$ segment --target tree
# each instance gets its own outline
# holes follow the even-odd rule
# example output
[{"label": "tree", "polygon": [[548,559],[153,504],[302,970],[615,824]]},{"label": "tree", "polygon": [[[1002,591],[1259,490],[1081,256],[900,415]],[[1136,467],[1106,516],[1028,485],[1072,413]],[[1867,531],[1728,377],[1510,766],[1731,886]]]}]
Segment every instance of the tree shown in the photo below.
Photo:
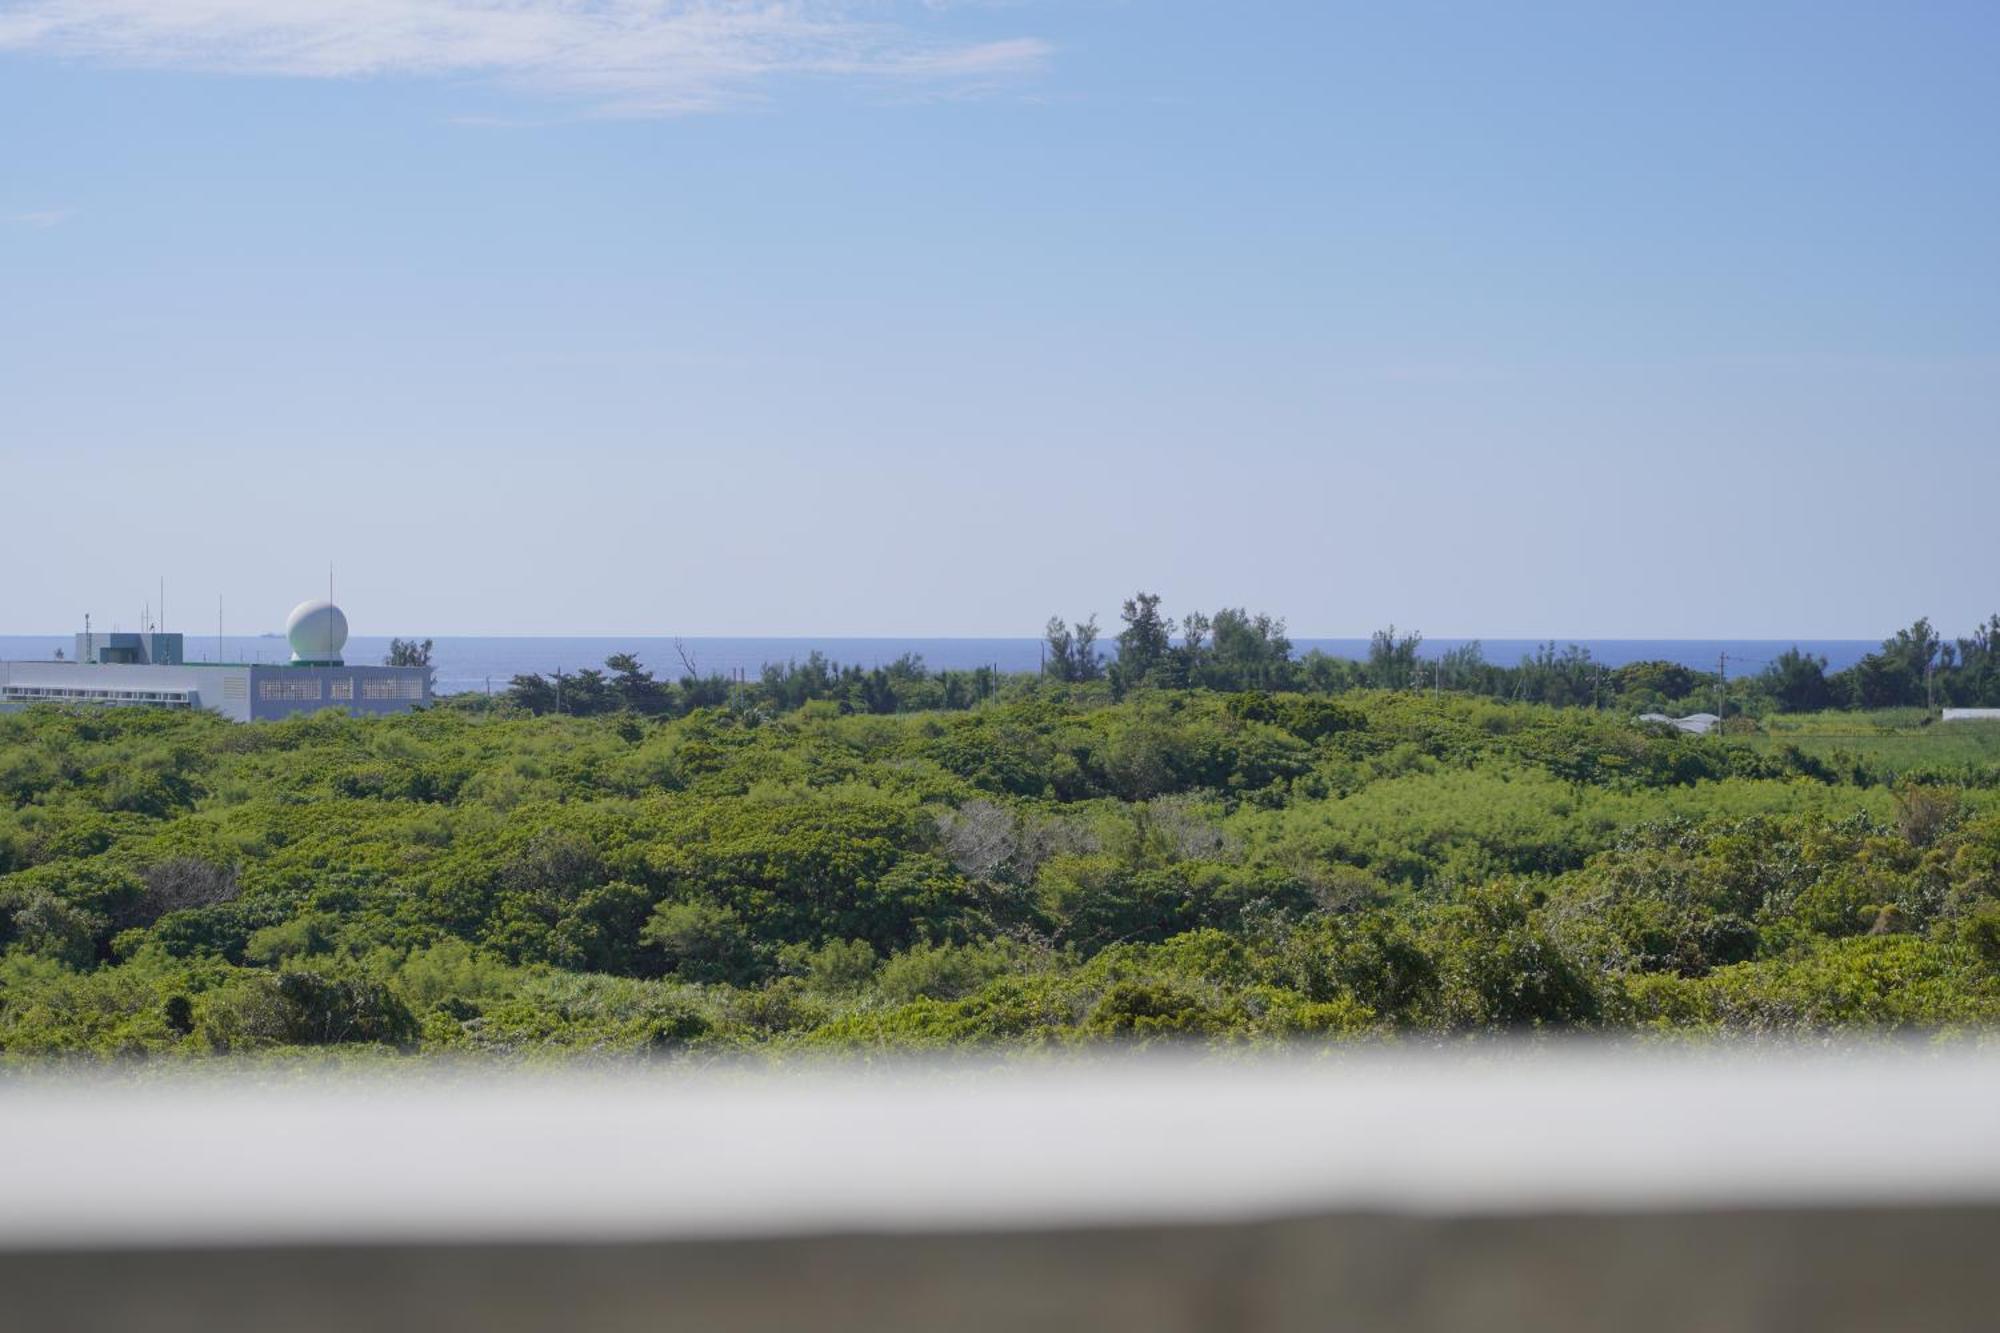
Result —
[{"label": "tree", "polygon": [[1971,636],[1957,640],[1957,668],[1948,674],[1945,682],[1946,700],[1955,706],[1993,706],[2000,703],[2000,615],[1994,615],[1983,625],[1976,628]]},{"label": "tree", "polygon": [[575,716],[588,716],[610,711],[615,703],[609,683],[603,671],[595,669],[582,669],[570,676],[561,678],[561,711]]},{"label": "tree", "polygon": [[505,695],[508,702],[536,716],[541,716],[556,711],[556,690],[551,681],[538,673],[526,673],[513,676]]},{"label": "tree", "polygon": [[1443,688],[1464,691],[1491,691],[1497,672],[1484,658],[1483,645],[1479,640],[1472,640],[1444,652],[1438,660],[1436,668]]},{"label": "tree", "polygon": [[102,918],[46,892],[35,892],[16,902],[0,898],[0,925],[11,914],[11,923],[7,931],[0,931],[0,941],[10,935],[21,948],[75,968],[87,967],[96,957],[96,939],[106,924]]},{"label": "tree", "polygon": [[1175,664],[1172,676],[1174,686],[1183,688],[1203,684],[1204,669],[1209,657],[1208,641],[1213,625],[1209,617],[1199,611],[1187,613],[1182,622],[1182,641],[1175,655]]},{"label": "tree", "polygon": [[190,856],[172,856],[155,863],[141,873],[142,891],[125,915],[125,924],[148,925],[170,912],[202,908],[234,900],[239,892],[235,867]]},{"label": "tree", "polygon": [[1559,651],[1551,640],[1541,645],[1532,657],[1524,657],[1515,679],[1517,697],[1524,701],[1548,704],[1556,707],[1593,706],[1600,702],[1605,676],[1605,670],[1592,659],[1588,649],[1573,643]]},{"label": "tree", "polygon": [[1021,838],[1017,818],[1008,808],[985,799],[973,799],[956,809],[940,813],[936,822],[943,850],[952,862],[962,873],[979,880],[991,880],[1001,877],[1021,853]]},{"label": "tree", "polygon": [[1616,669],[1611,676],[1613,686],[1619,696],[1646,696],[1664,702],[1678,701],[1686,698],[1696,690],[1700,683],[1696,673],[1680,663],[1662,660],[1650,660],[1630,663]]},{"label": "tree", "polygon": [[268,985],[279,1026],[269,1035],[289,1044],[324,1045],[343,1043],[375,1043],[399,1045],[409,1042],[418,1034],[415,1018],[389,987],[372,977],[300,968],[286,968]]},{"label": "tree", "polygon": [[1800,712],[1824,709],[1832,703],[1832,692],[1825,675],[1826,657],[1803,653],[1795,646],[1782,653],[1766,667],[1760,678],[1760,685],[1783,712]]},{"label": "tree", "polygon": [[1291,646],[1284,621],[1262,613],[1252,616],[1241,608],[1223,608],[1216,613],[1211,626],[1214,640],[1207,671],[1200,683],[1227,690],[1284,689],[1291,685]]},{"label": "tree", "polygon": [[1051,617],[1045,629],[1047,647],[1046,672],[1055,679],[1067,683],[1080,683],[1098,679],[1102,672],[1102,662],[1094,646],[1099,632],[1095,615],[1067,626],[1060,616]]},{"label": "tree", "polygon": [[1074,663],[1079,681],[1088,682],[1100,679],[1103,674],[1103,659],[1094,647],[1100,631],[1094,613],[1084,621],[1073,625],[1075,649]]},{"label": "tree", "polygon": [[1074,650],[1074,637],[1067,624],[1060,616],[1051,616],[1045,628],[1046,654],[1044,660],[1044,670],[1047,675],[1066,683],[1073,680],[1072,665]]},{"label": "tree", "polygon": [[505,697],[509,702],[536,715],[556,713],[574,716],[587,716],[613,711],[622,705],[622,697],[603,671],[588,668],[571,674],[558,668],[545,677],[536,672],[513,676]]},{"label": "tree", "polygon": [[1376,631],[1371,637],[1366,673],[1370,686],[1385,689],[1400,689],[1410,687],[1415,677],[1418,650],[1422,641],[1421,632],[1399,637],[1394,626],[1390,625],[1387,629]]},{"label": "tree", "polygon": [[1926,617],[1884,641],[1879,652],[1868,655],[1843,675],[1853,703],[1865,709],[1925,705],[1929,700],[1932,671],[1941,665],[1949,672],[1955,657],[1954,649],[1944,644]]},{"label": "tree", "polygon": [[384,665],[394,667],[420,667],[424,669],[427,689],[434,685],[435,673],[433,658],[433,640],[427,638],[421,641],[392,638],[389,649],[383,660]]},{"label": "tree", "polygon": [[656,714],[666,711],[668,699],[666,690],[649,671],[645,670],[637,657],[630,653],[618,653],[606,658],[605,667],[610,674],[609,689],[625,710],[643,714]]},{"label": "tree", "polygon": [[1160,597],[1156,594],[1140,592],[1124,602],[1121,615],[1126,627],[1118,636],[1119,655],[1110,672],[1114,690],[1119,694],[1144,683],[1166,663],[1172,650],[1172,638],[1175,628],[1174,621],[1159,612]]},{"label": "tree", "polygon": [[730,908],[708,901],[660,902],[639,935],[642,943],[660,950],[668,969],[685,980],[700,982],[740,982],[748,979],[755,967],[752,940],[741,919]]}]

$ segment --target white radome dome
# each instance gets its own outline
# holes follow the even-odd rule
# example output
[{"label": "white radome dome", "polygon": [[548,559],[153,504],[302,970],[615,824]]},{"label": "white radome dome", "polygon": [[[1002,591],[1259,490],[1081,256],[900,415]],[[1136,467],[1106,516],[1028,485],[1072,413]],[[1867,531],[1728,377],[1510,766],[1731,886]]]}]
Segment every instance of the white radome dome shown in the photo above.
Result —
[{"label": "white radome dome", "polygon": [[309,600],[299,605],[291,612],[287,622],[286,633],[294,661],[325,662],[338,662],[348,637],[348,622],[340,608],[327,600]]}]

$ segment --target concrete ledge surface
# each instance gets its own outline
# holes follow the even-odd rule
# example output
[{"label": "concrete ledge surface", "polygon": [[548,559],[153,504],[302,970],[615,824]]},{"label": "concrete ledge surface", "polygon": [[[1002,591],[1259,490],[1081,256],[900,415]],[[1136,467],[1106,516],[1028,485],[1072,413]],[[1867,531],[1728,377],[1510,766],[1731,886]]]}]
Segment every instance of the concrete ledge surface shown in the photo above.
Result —
[{"label": "concrete ledge surface", "polygon": [[1765,1051],[1674,1057],[1595,1049],[1299,1060],[1120,1060],[986,1068],[554,1075],[351,1078],[31,1078],[0,1085],[0,1126],[12,1148],[0,1202],[0,1327],[184,1329],[999,1329],[1222,1330],[1910,1329],[1991,1327],[2000,1284],[2000,1059],[1978,1052],[1875,1048],[1803,1056]]}]

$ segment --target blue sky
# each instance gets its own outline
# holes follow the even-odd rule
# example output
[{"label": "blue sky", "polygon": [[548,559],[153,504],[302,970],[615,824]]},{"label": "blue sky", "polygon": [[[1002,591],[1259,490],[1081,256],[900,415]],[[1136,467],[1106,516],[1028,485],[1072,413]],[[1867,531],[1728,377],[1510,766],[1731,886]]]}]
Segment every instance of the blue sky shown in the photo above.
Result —
[{"label": "blue sky", "polygon": [[1876,637],[1922,613],[1957,632],[2000,606],[2000,153],[2000,8],[1987,4],[1364,5],[1153,2],[681,4],[665,0],[0,0],[0,632],[53,632],[135,611],[159,577],[199,629],[223,595],[247,631],[323,585],[330,558],[357,633],[1032,634],[1051,611],[1113,619],[1120,597],[1148,586],[1178,609],[1240,603],[1285,614],[1298,634],[1354,635],[1390,621],[1437,635]]}]

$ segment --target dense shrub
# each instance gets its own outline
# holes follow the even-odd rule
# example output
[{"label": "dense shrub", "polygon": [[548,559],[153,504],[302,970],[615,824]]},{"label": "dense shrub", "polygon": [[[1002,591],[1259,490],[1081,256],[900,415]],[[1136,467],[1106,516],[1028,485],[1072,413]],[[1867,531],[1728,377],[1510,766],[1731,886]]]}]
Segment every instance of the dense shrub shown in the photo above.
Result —
[{"label": "dense shrub", "polygon": [[[936,677],[779,673],[793,711],[716,700],[579,717],[451,707],[382,720],[315,716],[246,728],[198,714],[33,712],[0,718],[0,1053],[125,1055],[318,1046],[489,1054],[709,1052],[741,1048],[1319,1040],[1381,1034],[1632,1027],[1791,1033],[1862,1027],[1940,1029],[1994,1021],[2000,962],[2000,737],[1891,716],[1865,737],[1797,715],[1739,735],[1699,738],[1634,726],[1604,712],[1360,686],[1411,667],[1394,642],[1355,677],[1319,661],[1287,683],[1268,657],[1246,658],[1233,694],[1173,688],[1171,656],[1112,703],[1103,680],[961,697],[948,714],[901,713]],[[1672,699],[1688,682],[1654,663],[1614,681],[1616,689]],[[1343,694],[1291,693],[1313,671]],[[659,704],[638,679],[602,684]],[[1553,690],[1569,669],[1558,654],[1545,663]]]}]

